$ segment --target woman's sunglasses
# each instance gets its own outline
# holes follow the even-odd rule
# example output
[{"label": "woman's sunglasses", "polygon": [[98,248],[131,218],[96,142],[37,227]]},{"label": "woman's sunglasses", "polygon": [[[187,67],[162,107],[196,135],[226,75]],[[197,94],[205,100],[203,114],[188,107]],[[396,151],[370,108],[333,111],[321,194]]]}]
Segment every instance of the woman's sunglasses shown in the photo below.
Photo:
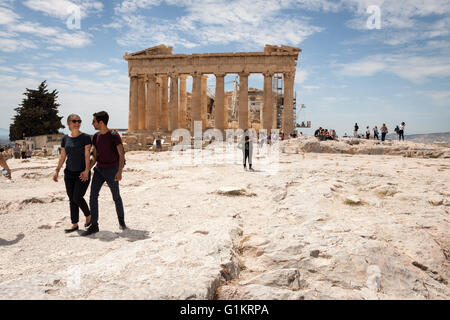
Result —
[{"label": "woman's sunglasses", "polygon": [[82,121],[83,120],[71,120],[72,123],[77,124],[75,123],[80,123],[81,125]]}]

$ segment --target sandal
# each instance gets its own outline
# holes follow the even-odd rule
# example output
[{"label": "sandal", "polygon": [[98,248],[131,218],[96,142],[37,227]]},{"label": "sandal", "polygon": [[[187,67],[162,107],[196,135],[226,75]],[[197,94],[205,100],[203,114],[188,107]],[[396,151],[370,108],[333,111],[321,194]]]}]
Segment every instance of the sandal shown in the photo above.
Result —
[{"label": "sandal", "polygon": [[69,233],[79,230],[79,227],[77,226],[69,229],[65,229],[65,231],[64,229],[65,233]]}]

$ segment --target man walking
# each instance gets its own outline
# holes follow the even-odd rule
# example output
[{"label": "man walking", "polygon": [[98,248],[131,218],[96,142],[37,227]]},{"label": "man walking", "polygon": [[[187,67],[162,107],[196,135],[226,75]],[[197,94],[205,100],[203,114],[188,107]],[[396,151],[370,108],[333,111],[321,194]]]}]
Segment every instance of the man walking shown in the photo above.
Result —
[{"label": "man walking", "polygon": [[93,147],[91,163],[91,169],[97,162],[92,180],[90,198],[91,220],[91,226],[81,235],[87,236],[99,231],[98,222],[98,199],[101,186],[106,182],[111,191],[114,201],[120,227],[122,230],[126,229],[124,218],[124,210],[121,196],[119,190],[119,182],[122,178],[122,173],[125,162],[123,145],[119,134],[111,132],[107,127],[109,116],[105,111],[94,113],[92,123],[95,129],[99,131],[93,136]]}]

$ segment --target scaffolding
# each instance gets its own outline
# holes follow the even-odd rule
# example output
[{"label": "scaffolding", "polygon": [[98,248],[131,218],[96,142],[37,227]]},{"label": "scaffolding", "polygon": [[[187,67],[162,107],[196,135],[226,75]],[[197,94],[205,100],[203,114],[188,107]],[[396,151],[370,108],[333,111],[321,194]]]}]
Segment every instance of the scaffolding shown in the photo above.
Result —
[{"label": "scaffolding", "polygon": [[283,128],[282,127],[282,116],[284,104],[284,91],[283,74],[275,74],[272,79],[272,90],[274,94],[274,101],[275,105],[274,112],[274,128],[279,129]]}]

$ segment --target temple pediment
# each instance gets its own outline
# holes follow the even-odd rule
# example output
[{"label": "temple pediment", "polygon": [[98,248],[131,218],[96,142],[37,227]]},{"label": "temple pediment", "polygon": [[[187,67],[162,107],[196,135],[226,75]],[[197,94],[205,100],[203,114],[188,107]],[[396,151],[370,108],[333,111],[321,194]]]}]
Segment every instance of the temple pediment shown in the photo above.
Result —
[{"label": "temple pediment", "polygon": [[171,55],[172,53],[173,47],[171,46],[160,45],[152,47],[136,52],[127,54],[126,52],[126,56],[143,56],[162,55]]},{"label": "temple pediment", "polygon": [[300,48],[293,47],[289,46],[287,46],[281,45],[283,46],[270,45],[266,44],[264,48],[264,52],[267,53],[298,53],[302,51]]}]

